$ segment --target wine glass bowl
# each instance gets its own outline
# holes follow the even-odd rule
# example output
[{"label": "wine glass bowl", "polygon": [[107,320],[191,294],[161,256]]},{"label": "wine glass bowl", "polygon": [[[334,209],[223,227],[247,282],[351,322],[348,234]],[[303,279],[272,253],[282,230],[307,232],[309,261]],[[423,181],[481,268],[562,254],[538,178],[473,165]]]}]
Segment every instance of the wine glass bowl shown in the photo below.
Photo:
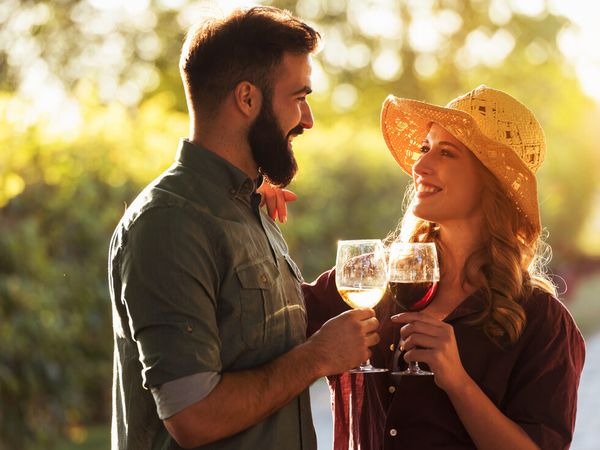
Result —
[{"label": "wine glass bowl", "polygon": [[[390,247],[388,255],[388,287],[392,297],[400,309],[405,312],[413,312],[422,310],[430,304],[436,295],[440,274],[436,248],[434,243],[411,243],[395,242]],[[400,372],[393,372],[394,375],[434,375],[429,371],[422,370],[416,361],[411,361],[407,370]]]},{"label": "wine glass bowl", "polygon": [[[387,269],[385,259],[385,253],[382,241],[378,239],[367,239],[363,240],[339,240],[336,261],[336,286],[343,300],[352,308],[373,308],[381,299],[386,290],[387,280]],[[387,369],[373,367],[368,360],[357,368],[349,371],[353,373],[364,373],[383,372]]]}]

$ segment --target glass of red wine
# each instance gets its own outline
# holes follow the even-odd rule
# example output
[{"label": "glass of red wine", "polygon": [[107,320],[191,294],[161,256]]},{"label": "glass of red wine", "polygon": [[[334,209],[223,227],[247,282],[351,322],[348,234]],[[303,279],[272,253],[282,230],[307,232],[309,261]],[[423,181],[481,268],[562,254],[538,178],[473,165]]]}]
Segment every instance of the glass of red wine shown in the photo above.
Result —
[{"label": "glass of red wine", "polygon": [[[420,311],[429,305],[435,296],[440,276],[436,248],[434,243],[412,243],[394,242],[389,248],[388,271],[388,287],[393,299],[403,312],[409,312]],[[421,369],[416,361],[410,361],[407,369],[400,372],[392,372],[393,375],[434,375],[429,371]]]}]

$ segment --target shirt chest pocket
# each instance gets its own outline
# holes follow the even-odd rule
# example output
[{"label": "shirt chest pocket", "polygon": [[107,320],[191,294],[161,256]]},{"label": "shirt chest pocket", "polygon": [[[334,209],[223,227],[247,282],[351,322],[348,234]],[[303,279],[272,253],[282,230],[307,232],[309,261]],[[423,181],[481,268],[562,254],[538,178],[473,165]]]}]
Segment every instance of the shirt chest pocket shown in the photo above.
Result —
[{"label": "shirt chest pocket", "polygon": [[285,332],[285,318],[279,316],[285,305],[279,287],[279,271],[271,260],[265,259],[240,266],[235,270],[240,286],[240,300],[241,334],[246,345],[250,348],[257,348],[271,341],[281,338]]}]

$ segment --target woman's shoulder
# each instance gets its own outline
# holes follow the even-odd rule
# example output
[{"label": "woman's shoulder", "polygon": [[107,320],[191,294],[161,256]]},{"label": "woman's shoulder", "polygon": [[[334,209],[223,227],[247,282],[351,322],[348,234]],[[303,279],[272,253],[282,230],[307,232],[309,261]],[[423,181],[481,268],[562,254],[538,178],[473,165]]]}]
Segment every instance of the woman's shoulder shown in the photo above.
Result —
[{"label": "woman's shoulder", "polygon": [[544,330],[557,337],[560,335],[570,335],[583,342],[579,329],[573,317],[568,309],[561,300],[551,293],[535,286],[530,295],[525,301],[523,305],[526,313],[527,321],[527,328],[532,331],[537,335],[543,334]]},{"label": "woman's shoulder", "polygon": [[550,322],[558,320],[569,320],[574,321],[568,309],[562,301],[550,292],[538,287],[534,287],[529,296],[524,300],[523,304],[528,320],[533,320],[538,319],[541,321]]}]

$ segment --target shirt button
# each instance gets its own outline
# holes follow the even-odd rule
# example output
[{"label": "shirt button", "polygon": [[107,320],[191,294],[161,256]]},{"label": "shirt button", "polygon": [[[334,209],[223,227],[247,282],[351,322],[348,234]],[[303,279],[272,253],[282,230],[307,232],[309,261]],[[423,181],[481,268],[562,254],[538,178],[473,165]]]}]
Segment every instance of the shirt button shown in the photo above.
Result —
[{"label": "shirt button", "polygon": [[190,333],[194,330],[193,329],[191,325],[187,325],[186,330],[189,334]]},{"label": "shirt button", "polygon": [[260,276],[260,280],[262,284],[266,284],[267,282],[267,278],[265,274],[261,274]]},{"label": "shirt button", "polygon": [[388,389],[389,393],[393,394],[395,392],[396,388],[395,386],[389,386]]},{"label": "shirt button", "polygon": [[397,430],[392,428],[392,429],[389,430],[389,432],[390,436],[395,437],[397,434]]},{"label": "shirt button", "polygon": [[389,347],[390,351],[392,351],[392,353],[395,349],[395,345],[392,343]]}]

